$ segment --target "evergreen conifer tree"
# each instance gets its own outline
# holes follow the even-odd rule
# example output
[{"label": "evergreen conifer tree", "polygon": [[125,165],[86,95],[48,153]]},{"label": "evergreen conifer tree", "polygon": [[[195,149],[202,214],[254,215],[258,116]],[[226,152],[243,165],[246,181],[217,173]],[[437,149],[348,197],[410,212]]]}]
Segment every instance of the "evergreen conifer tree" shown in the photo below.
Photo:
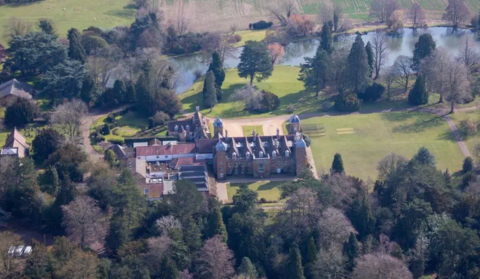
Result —
[{"label": "evergreen conifer tree", "polygon": [[347,270],[352,271],[355,265],[355,260],[359,255],[359,248],[357,240],[354,233],[350,233],[349,239],[348,242],[344,242],[344,254],[346,255],[347,259]]},{"label": "evergreen conifer tree", "polygon": [[310,239],[307,248],[307,256],[306,263],[314,263],[317,259],[317,255],[318,251],[313,237],[310,237]]},{"label": "evergreen conifer tree", "polygon": [[348,69],[348,74],[350,85],[354,92],[354,93],[358,93],[364,90],[368,84],[370,80],[369,76],[370,74],[370,68],[368,63],[368,59],[364,43],[361,36],[358,34],[351,48],[349,55],[347,59]]},{"label": "evergreen conifer tree", "polygon": [[258,278],[258,274],[256,269],[254,265],[253,265],[251,261],[248,257],[244,257],[238,269],[238,274],[246,276],[244,277],[250,279],[254,279]]},{"label": "evergreen conifer tree", "polygon": [[208,71],[212,71],[215,77],[215,83],[219,89],[220,88],[221,88],[223,83],[225,79],[225,72],[222,66],[222,62],[219,53],[215,51],[212,55],[212,60],[209,66]]},{"label": "evergreen conifer tree", "polygon": [[210,108],[211,111],[216,104],[217,102],[217,90],[215,84],[215,77],[212,71],[209,71],[205,79],[204,84],[203,92],[204,100],[205,107]]},{"label": "evergreen conifer tree", "polygon": [[201,231],[195,220],[194,220],[192,216],[189,216],[185,218],[185,219],[182,223],[183,237],[186,244],[188,245],[190,252],[195,252],[199,250],[202,246]]},{"label": "evergreen conifer tree", "polygon": [[435,50],[436,46],[436,44],[433,38],[430,34],[426,33],[427,34],[422,34],[419,38],[418,42],[415,45],[415,47],[413,53],[413,61],[412,68],[414,71],[418,71],[420,66],[421,60],[428,56]]},{"label": "evergreen conifer tree", "polygon": [[135,87],[133,83],[129,82],[127,87],[126,100],[127,102],[131,103],[135,103],[137,100],[136,92]]},{"label": "evergreen conifer tree", "polygon": [[254,77],[259,82],[266,79],[270,77],[273,71],[273,65],[266,44],[263,42],[247,41],[240,56],[240,62],[238,65],[238,73],[239,77],[244,78],[250,78],[250,85],[254,85],[253,84]]},{"label": "evergreen conifer tree", "polygon": [[333,173],[343,173],[345,172],[342,158],[340,154],[338,153],[337,152],[334,156],[334,161],[333,159],[332,167],[331,169]]},{"label": "evergreen conifer tree", "polygon": [[473,159],[469,156],[470,157],[466,157],[463,162],[462,171],[463,174],[467,173],[473,170],[474,165],[473,164]]},{"label": "evergreen conifer tree", "polygon": [[222,213],[219,206],[216,206],[210,215],[208,222],[208,238],[212,237],[216,235],[221,235],[224,241],[227,242],[228,238],[228,236],[225,225],[223,221]]},{"label": "evergreen conifer tree", "polygon": [[51,21],[48,19],[40,19],[39,22],[38,26],[42,32],[47,33],[45,34],[53,35],[55,34],[55,30],[53,26]]},{"label": "evergreen conifer tree", "polygon": [[292,279],[305,279],[305,278],[302,265],[301,255],[299,250],[298,247],[294,246],[290,248],[290,252],[288,257],[287,268],[287,278]]},{"label": "evergreen conifer tree", "polygon": [[427,148],[423,147],[421,147],[413,158],[413,159],[423,165],[427,165],[434,166],[436,165],[436,161],[434,156]]},{"label": "evergreen conifer tree", "polygon": [[428,103],[429,94],[428,93],[425,86],[425,81],[424,77],[420,75],[421,76],[418,76],[413,87],[410,91],[408,96],[408,100],[410,104],[415,105],[423,105]]},{"label": "evergreen conifer tree", "polygon": [[326,85],[331,69],[331,61],[330,57],[326,51],[320,46],[317,49],[316,55],[312,58],[305,58],[305,63],[301,64],[301,68],[299,76],[299,80],[303,82],[306,89],[315,91],[315,97],[318,97],[319,93]]},{"label": "evergreen conifer tree", "polygon": [[[331,30],[330,26],[328,24],[324,24],[322,28],[321,34],[321,38],[320,47],[324,50],[329,54],[331,54],[333,51],[333,41],[332,37]],[[318,54],[318,49],[317,52]]]},{"label": "evergreen conifer tree", "polygon": [[114,84],[113,91],[114,98],[116,99],[117,103],[123,103],[126,99],[127,89],[125,83],[121,80],[116,80]]},{"label": "evergreen conifer tree", "polygon": [[370,71],[369,73],[369,77],[372,78],[372,76],[374,68],[374,56],[372,47],[370,42],[368,42],[365,48],[367,56],[367,59]]},{"label": "evergreen conifer tree", "polygon": [[80,42],[80,35],[77,29],[73,28],[68,31],[68,35],[67,35],[69,42],[69,44],[68,55],[70,59],[77,60],[84,64],[86,61],[87,56],[85,51],[83,47]]}]

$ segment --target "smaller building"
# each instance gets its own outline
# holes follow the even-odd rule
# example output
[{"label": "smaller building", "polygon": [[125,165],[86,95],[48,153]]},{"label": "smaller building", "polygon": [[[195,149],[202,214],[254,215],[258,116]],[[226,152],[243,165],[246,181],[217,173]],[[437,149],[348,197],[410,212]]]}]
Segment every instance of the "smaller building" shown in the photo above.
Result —
[{"label": "smaller building", "polygon": [[8,106],[14,103],[19,98],[30,100],[32,99],[32,95],[34,91],[33,87],[23,82],[21,82],[15,79],[12,79],[0,85],[0,105],[4,106]]},{"label": "smaller building", "polygon": [[0,155],[5,156],[14,156],[20,158],[22,158],[29,155],[29,148],[30,148],[26,141],[26,140],[20,133],[17,129],[14,129],[11,134],[7,137],[5,144],[1,150]]}]

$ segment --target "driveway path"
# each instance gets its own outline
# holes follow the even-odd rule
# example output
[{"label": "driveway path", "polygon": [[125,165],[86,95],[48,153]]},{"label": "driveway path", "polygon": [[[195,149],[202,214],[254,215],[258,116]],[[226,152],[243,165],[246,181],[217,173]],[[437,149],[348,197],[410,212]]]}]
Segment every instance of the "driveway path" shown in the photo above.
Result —
[{"label": "driveway path", "polygon": [[109,114],[121,111],[131,106],[132,105],[127,105],[119,107],[113,110],[92,110],[87,117],[84,118],[80,127],[81,134],[83,138],[83,143],[85,151],[89,156],[93,164],[103,158],[103,154],[97,153],[91,144],[90,137],[90,128],[96,120]]}]

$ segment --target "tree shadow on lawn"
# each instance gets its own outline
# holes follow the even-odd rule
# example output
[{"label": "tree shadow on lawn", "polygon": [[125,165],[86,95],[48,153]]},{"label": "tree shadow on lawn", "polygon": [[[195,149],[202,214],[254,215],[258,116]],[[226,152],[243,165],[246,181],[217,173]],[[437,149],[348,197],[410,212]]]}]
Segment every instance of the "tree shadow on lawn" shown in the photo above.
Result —
[{"label": "tree shadow on lawn", "polygon": [[393,132],[396,133],[416,133],[423,132],[429,129],[441,126],[445,122],[443,118],[439,116],[435,116],[430,119],[426,120],[422,119],[416,119],[415,123],[401,125],[393,128]]},{"label": "tree shadow on lawn", "polygon": [[270,182],[265,184],[264,184],[258,187],[258,191],[263,191],[270,190],[276,188],[281,188],[279,187],[283,184],[274,182]]}]

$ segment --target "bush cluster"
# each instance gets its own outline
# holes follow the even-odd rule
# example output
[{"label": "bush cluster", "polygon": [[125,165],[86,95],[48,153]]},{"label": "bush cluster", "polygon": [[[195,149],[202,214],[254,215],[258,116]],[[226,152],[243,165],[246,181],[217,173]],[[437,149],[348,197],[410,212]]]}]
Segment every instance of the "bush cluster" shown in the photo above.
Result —
[{"label": "bush cluster", "polygon": [[374,83],[366,88],[364,92],[359,94],[358,97],[362,100],[368,102],[373,102],[381,98],[383,94],[385,91],[385,87],[382,85],[374,82]]},{"label": "bush cluster", "polygon": [[257,22],[249,24],[249,29],[254,30],[260,30],[270,28],[273,24],[273,22],[267,22],[263,20]]},{"label": "bush cluster", "polygon": [[357,111],[359,110],[361,106],[361,102],[358,98],[356,94],[350,94],[348,95],[342,95],[337,98],[334,105],[336,110],[343,112],[352,112]]}]

